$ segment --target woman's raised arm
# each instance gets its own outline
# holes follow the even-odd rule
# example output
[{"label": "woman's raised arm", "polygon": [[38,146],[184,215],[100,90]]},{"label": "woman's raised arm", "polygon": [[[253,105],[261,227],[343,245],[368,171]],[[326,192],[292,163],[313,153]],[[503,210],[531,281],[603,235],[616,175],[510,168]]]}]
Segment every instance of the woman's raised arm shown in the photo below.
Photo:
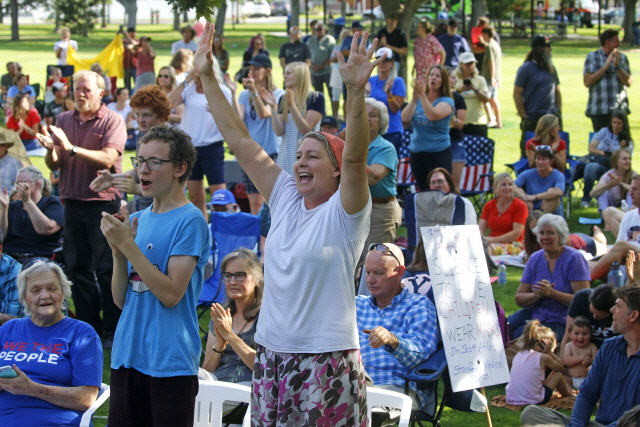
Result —
[{"label": "woman's raised arm", "polygon": [[271,192],[280,173],[281,169],[251,137],[244,123],[238,116],[226,99],[213,72],[212,42],[215,25],[207,22],[194,59],[194,71],[199,75],[211,113],[222,135],[230,148],[234,153],[240,165],[246,172],[265,200],[269,200]]},{"label": "woman's raised arm", "polygon": [[375,38],[368,51],[366,49],[367,40],[369,33],[365,31],[360,42],[361,34],[357,31],[353,37],[349,58],[346,63],[341,52],[337,52],[340,73],[343,81],[347,88],[347,101],[346,112],[347,118],[345,147],[343,152],[340,195],[343,207],[348,214],[354,214],[360,212],[367,204],[369,197],[369,193],[366,169],[369,140],[369,132],[368,119],[364,99],[364,90],[374,68],[385,59],[386,54],[372,62],[370,62],[378,42]]}]

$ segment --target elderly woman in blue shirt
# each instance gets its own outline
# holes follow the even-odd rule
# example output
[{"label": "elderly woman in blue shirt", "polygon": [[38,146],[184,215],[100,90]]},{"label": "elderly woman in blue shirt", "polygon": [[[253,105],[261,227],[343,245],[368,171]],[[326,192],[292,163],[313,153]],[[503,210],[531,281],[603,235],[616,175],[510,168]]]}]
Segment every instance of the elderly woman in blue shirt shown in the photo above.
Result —
[{"label": "elderly woman in blue shirt", "polygon": [[406,128],[411,124],[414,128],[409,147],[410,151],[410,165],[418,186],[422,190],[428,189],[426,179],[430,171],[438,167],[444,167],[450,174],[452,170],[452,151],[449,133],[451,119],[454,113],[454,103],[450,91],[448,73],[444,66],[435,65],[430,68],[427,79],[426,89],[421,82],[414,80],[412,84],[414,90],[412,100],[402,112],[402,121]]}]

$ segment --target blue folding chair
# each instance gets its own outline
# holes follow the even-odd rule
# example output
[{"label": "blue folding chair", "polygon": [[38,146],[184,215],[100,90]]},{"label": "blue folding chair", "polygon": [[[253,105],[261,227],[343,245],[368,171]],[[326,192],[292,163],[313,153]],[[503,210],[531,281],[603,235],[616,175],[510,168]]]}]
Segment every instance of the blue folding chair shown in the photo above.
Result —
[{"label": "blue folding chair", "polygon": [[471,199],[478,214],[481,214],[484,205],[486,201],[486,194],[491,195],[490,191],[492,186],[493,166],[495,143],[493,140],[481,136],[471,135],[465,135],[464,140],[466,155],[465,167],[463,169],[459,185],[462,196]]}]

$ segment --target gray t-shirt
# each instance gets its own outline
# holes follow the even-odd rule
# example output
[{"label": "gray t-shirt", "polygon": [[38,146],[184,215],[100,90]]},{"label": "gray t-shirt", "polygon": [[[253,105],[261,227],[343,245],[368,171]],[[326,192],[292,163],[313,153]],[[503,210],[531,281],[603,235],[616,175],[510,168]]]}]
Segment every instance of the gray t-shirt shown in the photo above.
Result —
[{"label": "gray t-shirt", "polygon": [[303,197],[298,193],[294,178],[282,171],[275,184],[268,202],[272,216],[271,227],[266,243],[265,252],[269,254],[265,263],[265,289],[255,341],[269,350],[285,353],[320,353],[356,349],[360,348],[357,329],[353,273],[369,230],[371,199],[363,210],[353,215],[346,214],[341,202],[340,188],[325,203],[310,210],[305,207]]},{"label": "gray t-shirt", "polygon": [[[324,64],[332,56],[336,41],[331,35],[326,35],[320,39],[314,36],[310,37],[307,43],[311,51],[311,60],[312,66]],[[311,67],[310,71],[312,76],[325,76],[331,74],[331,64],[327,64],[321,71],[314,71]]]}]

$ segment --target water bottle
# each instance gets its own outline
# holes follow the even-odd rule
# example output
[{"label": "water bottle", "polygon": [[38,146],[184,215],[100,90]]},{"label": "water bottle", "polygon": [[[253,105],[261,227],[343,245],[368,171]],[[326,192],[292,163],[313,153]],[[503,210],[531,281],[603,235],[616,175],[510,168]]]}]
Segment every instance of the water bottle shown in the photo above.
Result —
[{"label": "water bottle", "polygon": [[506,286],[507,282],[507,269],[505,264],[501,262],[498,267],[498,284],[502,286]]},{"label": "water bottle", "polygon": [[608,276],[607,282],[612,285],[616,288],[622,287],[624,283],[623,273],[620,266],[618,262],[614,262],[611,267]]}]

